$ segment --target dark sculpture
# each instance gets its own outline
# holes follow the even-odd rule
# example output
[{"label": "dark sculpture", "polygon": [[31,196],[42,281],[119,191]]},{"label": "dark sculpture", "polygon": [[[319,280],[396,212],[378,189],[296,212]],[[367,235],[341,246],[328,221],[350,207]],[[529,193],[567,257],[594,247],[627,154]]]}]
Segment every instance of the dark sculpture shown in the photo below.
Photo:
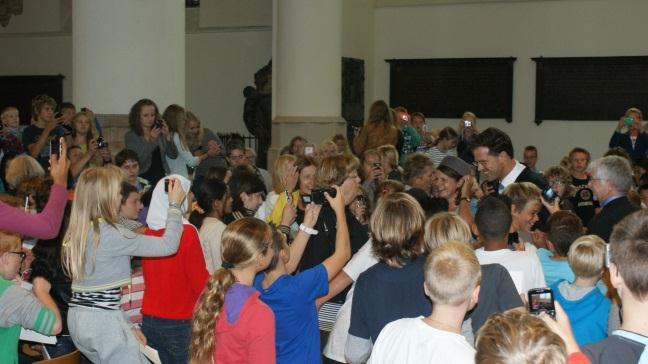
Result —
[{"label": "dark sculpture", "polygon": [[244,122],[249,132],[256,137],[258,141],[257,148],[257,165],[263,168],[267,168],[267,152],[270,146],[271,140],[271,124],[272,84],[272,61],[268,61],[270,62],[255,73],[255,87],[249,86],[245,87],[243,91],[245,99],[243,115]]}]

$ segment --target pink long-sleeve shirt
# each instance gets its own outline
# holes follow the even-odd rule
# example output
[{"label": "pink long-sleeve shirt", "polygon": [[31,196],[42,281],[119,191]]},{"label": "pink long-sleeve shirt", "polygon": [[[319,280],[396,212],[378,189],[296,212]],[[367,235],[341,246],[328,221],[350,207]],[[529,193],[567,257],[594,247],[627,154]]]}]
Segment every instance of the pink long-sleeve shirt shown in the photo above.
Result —
[{"label": "pink long-sleeve shirt", "polygon": [[60,185],[53,184],[51,188],[49,199],[42,212],[38,214],[27,213],[23,209],[13,207],[4,203],[0,202],[0,228],[5,230],[40,239],[49,239],[53,238],[58,234],[62,220],[64,210],[66,205],[67,197],[66,188]]}]

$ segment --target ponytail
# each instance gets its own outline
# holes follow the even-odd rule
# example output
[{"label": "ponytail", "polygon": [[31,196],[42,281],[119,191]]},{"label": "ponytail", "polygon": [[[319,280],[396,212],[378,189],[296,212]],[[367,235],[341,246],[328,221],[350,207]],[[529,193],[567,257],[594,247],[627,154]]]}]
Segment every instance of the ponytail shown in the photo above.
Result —
[{"label": "ponytail", "polygon": [[195,202],[198,208],[194,208],[189,218],[190,223],[200,229],[205,217],[212,213],[214,201],[221,200],[227,195],[228,189],[227,185],[222,181],[218,179],[204,179],[195,188],[194,193],[196,200]]},{"label": "ponytail", "polygon": [[196,227],[198,229],[200,229],[207,214],[204,212],[199,211],[195,208],[191,213],[188,219],[190,223]]},{"label": "ponytail", "polygon": [[216,340],[214,333],[224,302],[225,294],[235,282],[236,280],[230,269],[223,268],[215,272],[209,279],[199,299],[197,307],[192,320],[192,328],[189,351],[189,364],[196,364],[211,363]]},{"label": "ponytail", "polygon": [[270,228],[263,220],[247,217],[235,221],[229,224],[223,233],[221,243],[222,249],[221,254],[223,262],[222,269],[217,270],[209,279],[199,299],[193,316],[191,337],[189,351],[189,362],[193,364],[212,363],[212,359],[216,345],[215,329],[217,325],[224,305],[225,295],[236,281],[232,268],[244,269],[256,263],[258,256],[266,254],[270,246],[272,235]]}]

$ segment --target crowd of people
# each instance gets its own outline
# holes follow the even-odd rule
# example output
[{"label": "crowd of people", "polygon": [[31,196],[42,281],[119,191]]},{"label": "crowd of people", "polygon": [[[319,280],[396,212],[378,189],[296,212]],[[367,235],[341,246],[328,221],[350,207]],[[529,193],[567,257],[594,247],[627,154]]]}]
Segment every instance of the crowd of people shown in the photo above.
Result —
[{"label": "crowd of people", "polygon": [[[51,359],[79,350],[85,363],[148,363],[146,346],[156,350],[162,363],[643,363],[648,357],[648,163],[648,146],[641,111],[632,107],[620,118],[606,154],[595,160],[586,149],[576,146],[543,172],[537,166],[539,147],[526,146],[522,163],[515,158],[511,137],[497,128],[478,129],[478,116],[467,110],[456,126],[428,127],[424,114],[376,100],[371,106],[367,120],[351,140],[340,134],[315,144],[298,135],[283,148],[270,172],[256,165],[256,151],[235,138],[225,143],[192,112],[173,104],[161,112],[151,99],[138,100],[130,109],[124,150],[116,152],[102,136],[102,124],[92,111],[40,95],[32,99],[31,122],[22,128],[17,108],[8,107],[1,111],[0,283],[0,363],[33,362],[35,347]],[[56,337],[56,344],[19,346],[21,327]]]}]

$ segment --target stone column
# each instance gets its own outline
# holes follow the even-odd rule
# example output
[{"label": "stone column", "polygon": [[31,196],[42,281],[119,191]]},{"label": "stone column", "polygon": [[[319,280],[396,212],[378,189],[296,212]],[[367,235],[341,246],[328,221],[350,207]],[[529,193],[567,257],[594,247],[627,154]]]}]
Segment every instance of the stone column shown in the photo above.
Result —
[{"label": "stone column", "polygon": [[342,0],[273,0],[273,103],[272,146],[269,153],[269,165],[270,169],[280,149],[288,143],[292,137],[300,135],[317,144],[337,133],[345,133],[345,122],[341,115],[341,68],[342,46]]},{"label": "stone column", "polygon": [[106,136],[116,142],[123,142],[125,116],[136,101],[142,98],[152,99],[161,110],[173,102],[184,106],[185,100],[185,15],[184,2],[176,0],[73,0],[73,58],[72,93],[73,101],[79,108],[87,106],[101,116],[105,126],[109,129],[114,126],[122,130],[117,132],[123,136]]}]

